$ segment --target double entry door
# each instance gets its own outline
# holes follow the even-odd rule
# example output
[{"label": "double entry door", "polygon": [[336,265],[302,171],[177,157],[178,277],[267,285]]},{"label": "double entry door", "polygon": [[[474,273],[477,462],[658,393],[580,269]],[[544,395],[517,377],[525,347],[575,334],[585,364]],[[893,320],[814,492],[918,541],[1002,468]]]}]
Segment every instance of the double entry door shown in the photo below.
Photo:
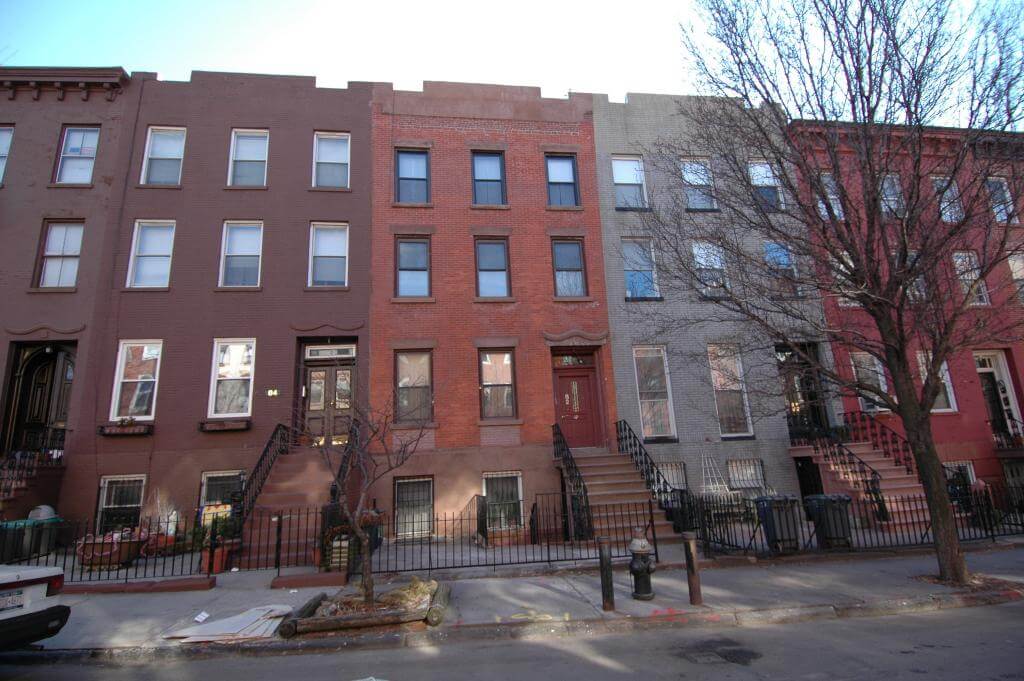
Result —
[{"label": "double entry door", "polygon": [[305,373],[304,395],[305,409],[304,415],[307,432],[312,436],[314,444],[318,446],[327,443],[333,445],[342,445],[347,442],[353,415],[353,392],[354,366],[350,364],[337,364],[325,365],[307,364],[304,369]]}]

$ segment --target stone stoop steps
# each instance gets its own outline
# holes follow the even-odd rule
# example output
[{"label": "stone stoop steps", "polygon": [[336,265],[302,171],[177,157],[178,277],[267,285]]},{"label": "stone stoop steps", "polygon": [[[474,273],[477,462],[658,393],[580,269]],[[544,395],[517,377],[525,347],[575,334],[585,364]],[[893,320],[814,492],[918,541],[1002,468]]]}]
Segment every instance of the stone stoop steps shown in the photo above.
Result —
[{"label": "stone stoop steps", "polygon": [[[655,534],[659,544],[681,543],[681,536],[674,531],[672,524],[647,488],[641,475],[627,454],[611,453],[605,448],[573,448],[572,454],[586,485],[596,534],[609,536],[618,539],[630,537],[635,524],[646,524],[647,516],[646,503],[653,502]],[[632,523],[626,516],[626,509],[636,508],[636,504],[643,504],[643,513]],[[616,509],[615,504],[631,504]]]},{"label": "stone stoop steps", "polygon": [[41,466],[31,471],[16,477],[11,485],[0,483],[0,489],[7,488],[0,498],[0,518],[8,520],[26,518],[31,510],[39,505],[44,504],[56,507],[64,470],[63,466]]}]

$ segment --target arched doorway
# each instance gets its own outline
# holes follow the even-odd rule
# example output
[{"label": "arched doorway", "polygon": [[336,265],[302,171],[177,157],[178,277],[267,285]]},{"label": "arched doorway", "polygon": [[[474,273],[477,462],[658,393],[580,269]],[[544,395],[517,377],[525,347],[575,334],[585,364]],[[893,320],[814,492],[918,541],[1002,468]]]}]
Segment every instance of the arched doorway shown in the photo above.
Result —
[{"label": "arched doorway", "polygon": [[23,452],[41,452],[54,453],[63,451],[70,393],[75,371],[75,345],[63,343],[36,343],[17,346],[9,388],[4,425],[4,453],[8,455]]}]

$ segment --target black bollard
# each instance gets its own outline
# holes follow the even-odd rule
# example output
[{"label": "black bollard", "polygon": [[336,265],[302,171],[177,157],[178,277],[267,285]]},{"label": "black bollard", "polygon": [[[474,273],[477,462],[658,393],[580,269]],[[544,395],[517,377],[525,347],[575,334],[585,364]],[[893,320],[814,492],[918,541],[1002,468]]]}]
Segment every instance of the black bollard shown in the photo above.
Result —
[{"label": "black bollard", "polygon": [[597,538],[599,553],[599,559],[602,595],[602,607],[604,611],[615,611],[613,577],[611,557],[611,550],[608,537],[601,536]]},{"label": "black bollard", "polygon": [[696,545],[697,539],[696,533],[692,532],[683,532],[684,547],[688,586],[689,596],[689,600],[692,605],[702,605],[703,603],[699,571],[699,562]]}]

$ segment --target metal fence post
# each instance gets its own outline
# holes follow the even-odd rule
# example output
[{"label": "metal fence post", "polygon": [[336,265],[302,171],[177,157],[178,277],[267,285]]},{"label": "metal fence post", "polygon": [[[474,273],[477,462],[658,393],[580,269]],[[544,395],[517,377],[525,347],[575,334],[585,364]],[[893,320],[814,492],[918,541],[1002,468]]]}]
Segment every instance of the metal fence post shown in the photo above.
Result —
[{"label": "metal fence post", "polygon": [[655,561],[659,562],[658,544],[656,534],[653,511],[653,501],[649,498],[647,502],[648,506],[649,520],[651,531],[652,541],[654,552]]},{"label": "metal fence post", "polygon": [[210,522],[208,559],[207,564],[207,574],[210,575],[214,573],[215,556],[217,540],[217,524],[214,519]]},{"label": "metal fence post", "polygon": [[282,531],[283,521],[283,513],[279,513],[271,518],[276,522],[275,555],[275,569],[280,573],[281,561]]}]

